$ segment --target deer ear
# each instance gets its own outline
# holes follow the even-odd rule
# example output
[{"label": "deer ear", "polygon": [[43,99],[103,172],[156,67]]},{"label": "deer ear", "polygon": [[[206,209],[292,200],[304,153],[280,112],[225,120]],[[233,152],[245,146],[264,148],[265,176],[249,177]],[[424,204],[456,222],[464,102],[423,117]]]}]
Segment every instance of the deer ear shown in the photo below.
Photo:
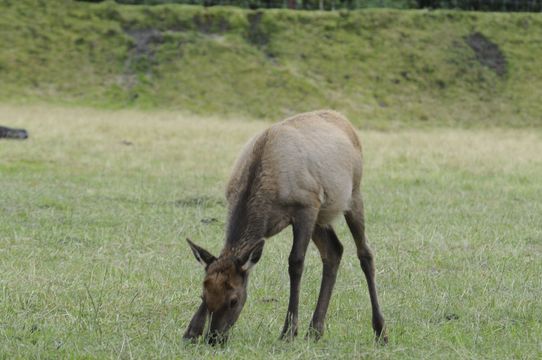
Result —
[{"label": "deer ear", "polygon": [[238,256],[238,263],[241,270],[246,272],[260,260],[262,254],[265,241],[264,239],[261,239],[249,246]]},{"label": "deer ear", "polygon": [[194,255],[199,262],[205,267],[209,266],[212,263],[217,259],[211,254],[209,252],[193,243],[190,239],[186,239]]}]

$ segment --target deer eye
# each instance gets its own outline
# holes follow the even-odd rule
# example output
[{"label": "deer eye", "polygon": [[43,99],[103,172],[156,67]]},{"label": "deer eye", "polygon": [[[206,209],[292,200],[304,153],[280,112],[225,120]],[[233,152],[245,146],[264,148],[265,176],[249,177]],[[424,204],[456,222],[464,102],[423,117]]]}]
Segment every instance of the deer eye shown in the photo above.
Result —
[{"label": "deer eye", "polygon": [[230,300],[230,308],[232,308],[236,306],[238,302],[238,299],[236,298],[234,298]]}]

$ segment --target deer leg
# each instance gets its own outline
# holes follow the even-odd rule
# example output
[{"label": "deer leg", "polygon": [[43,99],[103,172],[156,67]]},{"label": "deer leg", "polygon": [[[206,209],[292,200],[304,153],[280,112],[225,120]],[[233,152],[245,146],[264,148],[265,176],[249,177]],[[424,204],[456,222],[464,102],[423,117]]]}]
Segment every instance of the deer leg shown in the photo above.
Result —
[{"label": "deer leg", "polygon": [[202,335],[205,325],[207,314],[207,309],[203,300],[198,309],[194,315],[188,327],[183,336],[183,339],[189,340],[193,340]]},{"label": "deer leg", "polygon": [[293,224],[293,232],[294,236],[292,249],[288,261],[289,261],[290,295],[287,313],[283,329],[279,338],[287,340],[291,339],[297,335],[298,313],[300,282],[303,270],[305,254],[313,231],[317,215],[317,209],[311,208],[305,208],[300,210],[295,214]]},{"label": "deer leg", "polygon": [[326,315],[337,274],[343,251],[343,247],[331,226],[325,227],[316,225],[312,238],[320,253],[323,264],[323,271],[320,291],[316,307],[309,328],[307,335],[318,339],[323,335],[324,325]]},{"label": "deer leg", "polygon": [[360,264],[366,278],[372,309],[372,324],[376,337],[377,341],[387,342],[387,337],[384,319],[379,306],[375,280],[375,270],[373,256],[371,251],[367,243],[367,239],[365,234],[365,230],[363,210],[363,203],[360,194],[353,194],[351,210],[346,212],[345,216],[347,223],[355,241],[357,249],[357,255],[360,261]]}]

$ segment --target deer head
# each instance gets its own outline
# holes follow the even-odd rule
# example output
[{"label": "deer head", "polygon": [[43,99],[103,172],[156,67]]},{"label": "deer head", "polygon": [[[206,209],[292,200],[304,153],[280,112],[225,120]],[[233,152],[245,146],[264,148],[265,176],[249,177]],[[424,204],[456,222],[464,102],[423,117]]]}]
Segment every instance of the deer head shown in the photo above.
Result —
[{"label": "deer head", "polygon": [[217,258],[204,249],[187,240],[196,259],[205,267],[205,277],[203,283],[203,290],[202,299],[207,309],[210,321],[207,341],[211,344],[226,342],[228,331],[236,322],[246,301],[249,270],[259,261],[263,250],[264,242],[263,238],[251,243],[247,243],[229,254],[224,254]]}]

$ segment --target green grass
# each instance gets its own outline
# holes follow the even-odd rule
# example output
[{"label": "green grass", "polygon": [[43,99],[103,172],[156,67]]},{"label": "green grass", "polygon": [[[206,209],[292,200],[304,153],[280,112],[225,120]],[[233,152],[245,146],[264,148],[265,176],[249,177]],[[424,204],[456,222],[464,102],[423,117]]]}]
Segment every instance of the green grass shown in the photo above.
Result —
[{"label": "green grass", "polygon": [[[17,126],[24,126],[31,132],[29,141],[0,141],[0,358],[210,358],[291,358],[538,359],[542,353],[542,325],[541,320],[542,214],[542,132],[538,129],[453,130],[449,129],[406,130],[393,133],[370,130],[360,132],[365,151],[365,176],[363,182],[369,239],[375,253],[381,304],[389,326],[390,343],[385,347],[374,345],[370,322],[370,307],[364,279],[354,252],[354,245],[342,219],[335,225],[346,250],[329,311],[324,338],[317,344],[300,338],[289,344],[278,340],[288,297],[287,259],[292,238],[289,230],[270,240],[249,284],[249,299],[226,348],[184,344],[181,337],[198,303],[203,273],[184,240],[187,236],[217,254],[221,248],[226,211],[222,193],[232,162],[245,141],[269,123],[193,117],[176,112],[110,111],[57,107],[0,105],[0,113]],[[307,328],[316,300],[322,267],[315,246],[310,245],[303,279],[300,311],[302,335]]]},{"label": "green grass", "polygon": [[[92,106],[104,108],[175,109],[202,115],[276,119],[299,112],[322,108],[333,108],[348,114],[357,125],[375,129],[445,126],[480,127],[525,127],[541,125],[542,51],[540,36],[542,20],[538,14],[431,11],[368,10],[347,12],[312,12],[281,10],[260,12],[224,7],[207,8],[179,5],[139,6],[120,5],[110,1],[98,5],[67,0],[2,0],[0,4],[0,43],[7,44],[0,52],[0,100],[15,103],[49,103]],[[479,62],[474,51],[466,44],[464,37],[479,31],[500,48],[507,61],[506,73],[501,76]],[[134,30],[153,35],[138,41]]]}]

